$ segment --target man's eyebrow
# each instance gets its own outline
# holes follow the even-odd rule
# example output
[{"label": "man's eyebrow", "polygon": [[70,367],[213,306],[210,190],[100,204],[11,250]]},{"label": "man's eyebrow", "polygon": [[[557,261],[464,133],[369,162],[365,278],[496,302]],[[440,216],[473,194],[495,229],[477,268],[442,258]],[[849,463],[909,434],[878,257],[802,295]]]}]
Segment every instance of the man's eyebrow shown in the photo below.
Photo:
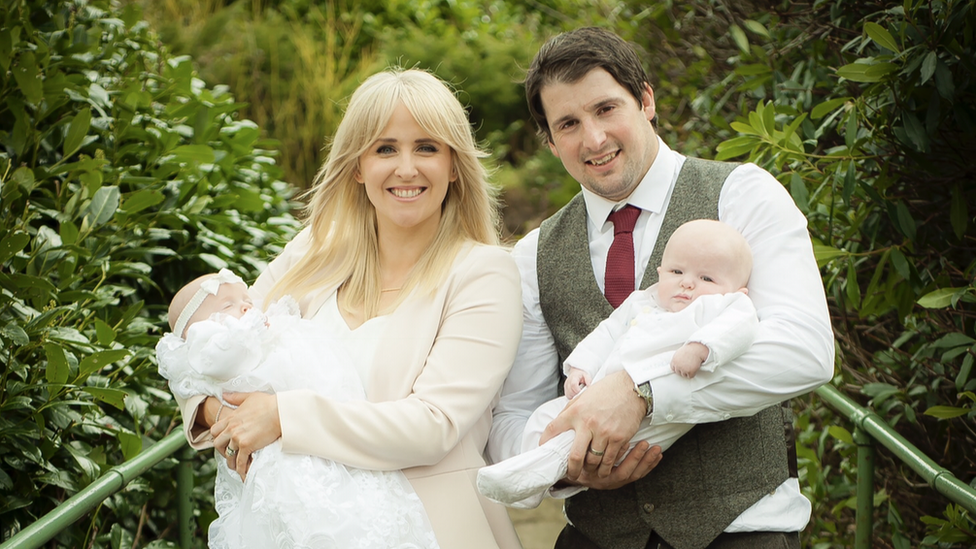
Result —
[{"label": "man's eyebrow", "polygon": [[569,114],[554,120],[551,122],[551,126],[557,127],[564,123],[575,119],[576,118],[573,114]]},{"label": "man's eyebrow", "polygon": [[[615,105],[619,104],[623,101],[620,97],[614,96],[613,96],[602,99],[586,108],[587,111],[597,111],[609,105]],[[554,120],[551,122],[551,126],[556,127],[568,121],[574,120],[577,118],[572,114],[568,114],[564,116]]]}]

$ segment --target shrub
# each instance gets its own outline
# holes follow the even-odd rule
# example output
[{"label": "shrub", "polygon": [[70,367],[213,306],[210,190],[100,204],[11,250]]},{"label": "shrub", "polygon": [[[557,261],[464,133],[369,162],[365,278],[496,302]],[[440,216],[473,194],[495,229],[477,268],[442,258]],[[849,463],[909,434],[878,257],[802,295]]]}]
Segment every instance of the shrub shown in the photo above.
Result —
[{"label": "shrub", "polygon": [[[976,190],[973,186],[976,124],[976,13],[971,2],[864,3],[816,2],[788,4],[751,22],[752,40],[742,44],[735,85],[747,89],[765,88],[769,100],[756,103],[730,127],[739,134],[718,146],[719,159],[745,156],[775,172],[808,217],[831,306],[842,366],[836,381],[854,399],[871,406],[912,443],[964,481],[970,481],[976,464],[971,448],[976,447],[976,378],[973,374],[976,261],[970,229],[976,210]],[[915,495],[913,476],[881,450],[876,534],[895,546],[972,546],[976,538],[974,519],[931,490]],[[847,546],[846,535],[830,519],[843,523],[851,508],[851,435],[829,411],[814,405],[806,438],[811,445],[805,455],[815,508],[809,543],[812,547]],[[833,468],[843,474],[835,480],[822,476]]]},{"label": "shrub", "polygon": [[[161,49],[134,5],[112,14],[108,2],[19,0],[0,6],[0,145],[0,372],[0,515],[4,536],[29,524],[111,467],[137,454],[180,424],[178,412],[155,367],[153,348],[164,324],[165,307],[175,290],[191,277],[227,266],[251,281],[297,227],[290,213],[289,190],[255,124],[238,116],[241,106],[223,87],[208,88],[194,75],[188,58],[171,56]],[[57,542],[71,547],[114,546],[169,536],[175,519],[173,479],[167,470],[156,470],[133,482],[125,492],[109,499],[91,518],[63,531]],[[214,508],[205,484],[196,490],[197,509]],[[213,478],[202,454],[195,465],[204,478]]]}]

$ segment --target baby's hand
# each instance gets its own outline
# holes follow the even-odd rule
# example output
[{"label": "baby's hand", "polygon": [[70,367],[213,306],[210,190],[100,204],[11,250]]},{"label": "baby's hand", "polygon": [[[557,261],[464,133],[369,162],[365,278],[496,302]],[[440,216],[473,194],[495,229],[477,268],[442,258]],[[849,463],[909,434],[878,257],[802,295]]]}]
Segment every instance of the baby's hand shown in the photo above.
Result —
[{"label": "baby's hand", "polygon": [[697,342],[690,342],[685,344],[674,353],[671,362],[671,368],[673,372],[689,379],[695,377],[704,361],[708,358],[709,350],[705,345]]},{"label": "baby's hand", "polygon": [[583,370],[571,367],[564,385],[565,396],[569,399],[573,398],[581,392],[583,388],[590,384],[590,376]]}]

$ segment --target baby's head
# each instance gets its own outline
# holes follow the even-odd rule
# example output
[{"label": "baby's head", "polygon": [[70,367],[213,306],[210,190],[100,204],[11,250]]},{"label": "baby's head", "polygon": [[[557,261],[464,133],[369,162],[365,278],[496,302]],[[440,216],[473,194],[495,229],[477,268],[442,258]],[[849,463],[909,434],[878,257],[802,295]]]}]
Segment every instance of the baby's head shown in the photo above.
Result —
[{"label": "baby's head", "polygon": [[196,322],[208,319],[213,313],[222,313],[239,319],[254,306],[248,292],[247,286],[241,278],[226,269],[221,269],[218,273],[204,275],[195,279],[180,289],[174,297],[169,307],[168,318],[169,326],[175,335],[184,338],[187,328]]},{"label": "baby's head", "polygon": [[661,306],[670,311],[675,312],[683,309],[694,300],[703,295],[731,293],[737,291],[747,293],[747,287],[752,268],[752,255],[748,243],[735,229],[719,221],[701,219],[686,223],[677,228],[667,242],[659,268],[658,299]]}]

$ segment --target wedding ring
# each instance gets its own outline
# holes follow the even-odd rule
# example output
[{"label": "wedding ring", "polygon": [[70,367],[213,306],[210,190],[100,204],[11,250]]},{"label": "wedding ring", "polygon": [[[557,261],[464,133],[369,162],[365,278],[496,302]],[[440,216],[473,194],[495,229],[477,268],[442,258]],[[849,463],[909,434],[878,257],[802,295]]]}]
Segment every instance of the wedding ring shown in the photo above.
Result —
[{"label": "wedding ring", "polygon": [[589,449],[588,447],[588,452],[598,457],[602,457],[605,453],[605,450],[601,451],[597,451],[590,447]]},{"label": "wedding ring", "polygon": [[232,457],[236,455],[238,450],[228,447],[225,452],[227,456],[228,457]]}]

